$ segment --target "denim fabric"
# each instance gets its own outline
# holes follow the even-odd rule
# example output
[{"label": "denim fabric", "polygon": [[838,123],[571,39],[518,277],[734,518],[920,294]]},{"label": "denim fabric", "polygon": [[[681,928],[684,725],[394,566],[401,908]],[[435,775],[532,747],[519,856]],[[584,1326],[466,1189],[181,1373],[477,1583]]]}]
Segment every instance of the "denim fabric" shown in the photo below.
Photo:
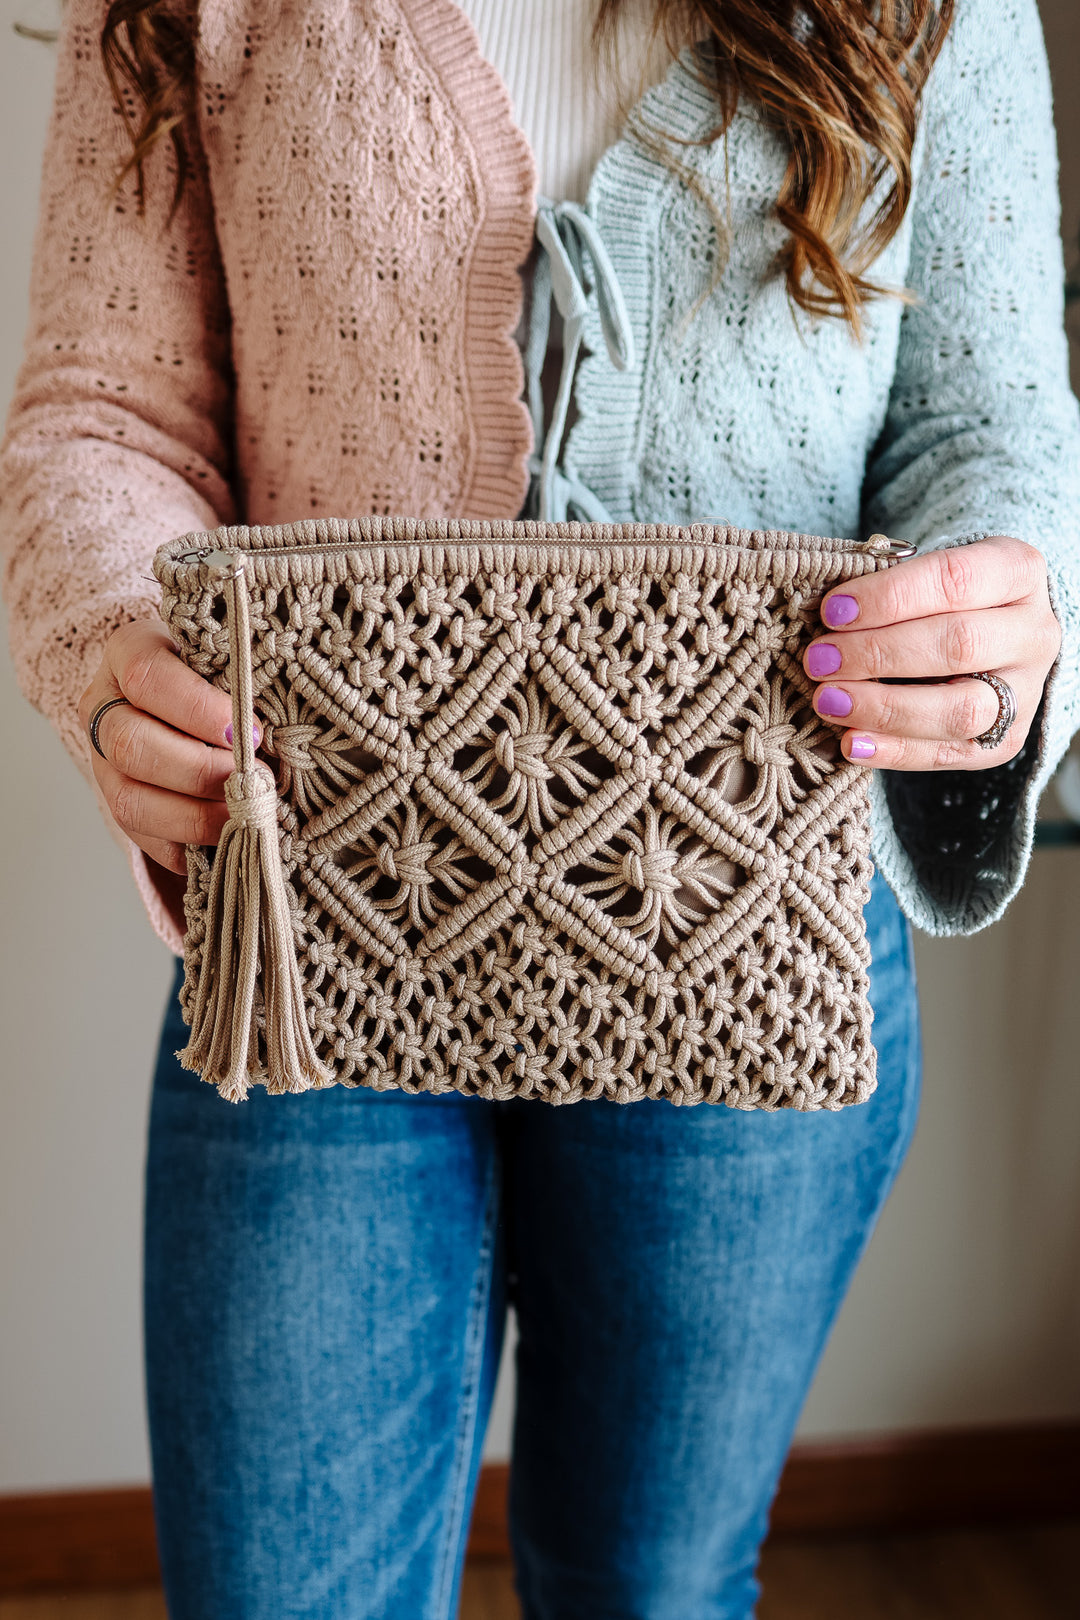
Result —
[{"label": "denim fabric", "polygon": [[868,910],[880,1086],[867,1104],[835,1114],[757,1114],[663,1103],[551,1105],[345,1090],[251,1100],[235,1108],[178,1066],[172,1053],[187,1039],[174,996],[165,1020],[151,1112],[146,1209],[146,1327],[149,1409],[162,1563],[171,1620],[448,1620],[455,1613],[469,1513],[509,1301],[520,1324],[510,1523],[525,1620],[748,1620],[757,1597],[755,1566],[779,1472],[820,1351],[913,1132],[919,1083],[918,1025],[909,928],[879,878]]}]

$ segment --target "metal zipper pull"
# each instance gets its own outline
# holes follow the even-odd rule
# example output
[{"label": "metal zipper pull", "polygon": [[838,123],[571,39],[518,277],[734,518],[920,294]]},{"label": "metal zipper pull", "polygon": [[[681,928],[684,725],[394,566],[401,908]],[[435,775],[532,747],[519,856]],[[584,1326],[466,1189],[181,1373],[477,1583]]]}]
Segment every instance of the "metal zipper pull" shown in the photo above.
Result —
[{"label": "metal zipper pull", "polygon": [[215,548],[206,547],[187,551],[180,554],[175,560],[179,563],[187,565],[196,564],[205,564],[227,577],[235,577],[243,571],[243,556],[238,552],[231,552]]}]

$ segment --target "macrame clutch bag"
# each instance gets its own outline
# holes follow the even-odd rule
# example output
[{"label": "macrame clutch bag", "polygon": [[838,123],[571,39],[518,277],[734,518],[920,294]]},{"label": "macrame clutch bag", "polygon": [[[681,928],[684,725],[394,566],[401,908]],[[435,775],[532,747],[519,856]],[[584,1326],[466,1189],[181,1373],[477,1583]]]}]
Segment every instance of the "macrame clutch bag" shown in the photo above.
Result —
[{"label": "macrame clutch bag", "polygon": [[368,519],[214,531],[169,542],[155,556],[164,621],[190,667],[232,692],[236,767],[226,789],[231,816],[217,849],[189,847],[183,1013],[192,1033],[180,1060],[235,1101],[255,1082],[280,1093],[337,1083],[561,1102],[655,1098],[749,1108],[833,1109],[864,1100],[875,1087],[863,909],[869,885],[868,773],[841,758],[835,731],[816,718],[800,658],[827,588],[887,565],[905,549],[879,535],[864,543],[720,528]]}]

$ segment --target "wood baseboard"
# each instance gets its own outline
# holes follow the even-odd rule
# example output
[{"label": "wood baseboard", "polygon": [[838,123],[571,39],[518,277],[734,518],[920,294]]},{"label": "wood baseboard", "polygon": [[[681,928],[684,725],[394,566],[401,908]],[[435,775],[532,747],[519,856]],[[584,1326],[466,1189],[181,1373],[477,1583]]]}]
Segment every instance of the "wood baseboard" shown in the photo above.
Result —
[{"label": "wood baseboard", "polygon": [[[828,1443],[798,1444],[790,1454],[773,1508],[771,1536],[876,1532],[929,1527],[943,1529],[972,1524],[1080,1518],[1080,1421],[892,1435]],[[158,1573],[150,1490],[137,1487],[0,1497],[0,1596],[36,1591],[134,1587],[155,1583]],[[509,1469],[505,1463],[491,1463],[481,1470],[470,1533],[469,1558],[479,1561],[508,1559],[506,1503]]]},{"label": "wood baseboard", "polygon": [[794,1446],[784,1470],[771,1517],[772,1536],[953,1527],[1001,1522],[1066,1520],[1080,1517],[1080,1421],[1047,1424],[1014,1425],[887,1435],[834,1443],[807,1443]]},{"label": "wood baseboard", "polygon": [[150,1488],[138,1487],[0,1497],[0,1595],[59,1589],[75,1591],[153,1584],[159,1577]]}]

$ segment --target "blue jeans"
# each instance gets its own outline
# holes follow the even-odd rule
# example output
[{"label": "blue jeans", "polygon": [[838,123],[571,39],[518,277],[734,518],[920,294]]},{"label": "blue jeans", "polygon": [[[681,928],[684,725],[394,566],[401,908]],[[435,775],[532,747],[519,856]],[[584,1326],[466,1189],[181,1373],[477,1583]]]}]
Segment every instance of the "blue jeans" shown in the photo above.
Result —
[{"label": "blue jeans", "polygon": [[520,1323],[509,1523],[526,1620],[745,1620],[754,1612],[758,1552],[781,1466],[825,1339],[912,1135],[919,1087],[919,1036],[909,929],[878,878],[868,912],[880,1087],[867,1104],[835,1114],[758,1114],[654,1102],[567,1106],[340,1089],[227,1104],[172,1057],[187,1038],[174,997],[166,1018],[152,1104],[147,1177],[145,1295],[148,1396],[161,1557],[171,1620],[450,1620],[456,1608],[469,1515],[509,1302]]}]

